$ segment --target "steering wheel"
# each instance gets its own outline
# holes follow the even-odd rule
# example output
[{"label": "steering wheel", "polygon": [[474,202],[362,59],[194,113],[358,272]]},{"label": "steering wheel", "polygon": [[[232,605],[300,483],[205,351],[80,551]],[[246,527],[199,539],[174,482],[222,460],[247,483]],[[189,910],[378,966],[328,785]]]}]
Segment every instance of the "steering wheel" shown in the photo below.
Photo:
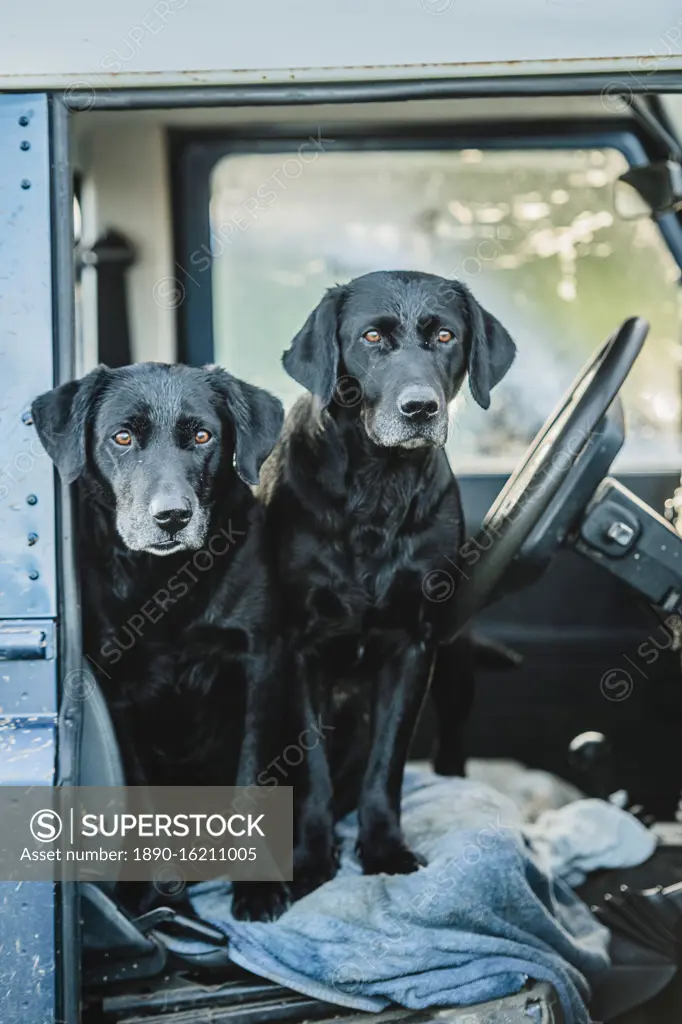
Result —
[{"label": "steering wheel", "polygon": [[617,396],[641,349],[650,328],[646,320],[631,317],[597,350],[544,424],[486,516],[480,530],[460,548],[458,561],[461,577],[454,596],[456,632],[460,631],[482,607],[508,590],[527,583],[547,567],[574,522],[605,475],[623,443],[625,434],[621,403]]}]

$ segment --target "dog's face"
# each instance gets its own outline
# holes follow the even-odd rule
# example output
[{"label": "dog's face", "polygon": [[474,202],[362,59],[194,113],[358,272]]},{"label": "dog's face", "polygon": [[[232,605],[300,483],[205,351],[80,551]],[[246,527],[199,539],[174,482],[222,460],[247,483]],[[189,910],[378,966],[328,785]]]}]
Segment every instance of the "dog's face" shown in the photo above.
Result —
[{"label": "dog's face", "polygon": [[257,483],[260,467],[279,437],[283,414],[280,402],[266,392],[244,383],[218,368],[200,369],[149,363],[110,370],[102,366],[80,381],[69,383],[36,399],[32,411],[41,440],[67,483],[89,472],[112,502],[117,531],[129,550],[160,555],[201,548],[206,539],[216,494],[233,473],[232,464],[247,483]]},{"label": "dog's face", "polygon": [[[380,272],[369,274],[328,292],[283,357],[286,370],[326,405],[332,400],[338,379],[347,375],[360,381],[360,413],[368,436],[379,446],[413,448],[445,445],[448,432],[448,408],[468,373],[471,392],[477,402],[486,409],[490,403],[490,391],[510,368],[516,348],[503,326],[478,304],[466,287],[459,283],[417,272]],[[342,392],[338,402],[345,404]]]},{"label": "dog's face", "polygon": [[99,473],[107,482],[115,498],[117,531],[129,549],[163,555],[183,549],[199,549],[206,536],[214,482],[220,465],[224,442],[222,421],[213,403],[208,383],[190,371],[170,374],[156,371],[140,374],[134,366],[119,380],[120,386],[106,388],[97,404],[92,431],[92,457]]}]

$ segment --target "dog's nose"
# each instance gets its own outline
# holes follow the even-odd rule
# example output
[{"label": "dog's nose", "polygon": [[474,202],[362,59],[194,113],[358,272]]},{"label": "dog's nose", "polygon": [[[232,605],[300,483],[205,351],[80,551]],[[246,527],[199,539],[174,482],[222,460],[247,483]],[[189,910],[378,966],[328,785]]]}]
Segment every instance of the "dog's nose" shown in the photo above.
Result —
[{"label": "dog's nose", "polygon": [[440,402],[436,392],[432,387],[421,385],[413,385],[404,389],[398,397],[397,403],[400,413],[409,420],[415,421],[426,420],[437,414],[440,409]]},{"label": "dog's nose", "polygon": [[166,532],[173,533],[178,531],[188,524],[192,517],[192,512],[189,500],[184,498],[172,497],[168,498],[161,497],[153,499],[150,505],[150,512],[157,525]]}]

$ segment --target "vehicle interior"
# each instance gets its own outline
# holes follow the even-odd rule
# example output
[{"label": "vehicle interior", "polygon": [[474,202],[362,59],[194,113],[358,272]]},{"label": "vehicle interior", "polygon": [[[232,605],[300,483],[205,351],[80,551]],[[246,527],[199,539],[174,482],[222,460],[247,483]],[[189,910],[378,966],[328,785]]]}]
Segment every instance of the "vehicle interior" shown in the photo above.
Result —
[{"label": "vehicle interior", "polygon": [[[326,287],[372,270],[410,268],[462,279],[512,333],[519,355],[486,414],[462,396],[453,415],[447,452],[460,483],[471,542],[468,574],[457,589],[459,620],[520,655],[513,670],[481,667],[465,744],[469,758],[507,760],[553,773],[594,797],[625,790],[632,812],[661,833],[661,844],[653,860],[639,869],[587,879],[584,899],[597,905],[622,946],[609,989],[595,995],[594,1018],[627,1023],[676,1019],[682,999],[677,971],[677,883],[682,883],[682,825],[675,829],[682,789],[679,747],[682,712],[679,615],[682,608],[682,372],[679,284],[682,261],[682,195],[674,192],[682,148],[682,100],[676,96],[606,94],[329,103],[96,110],[85,93],[71,118],[76,282],[77,375],[101,361],[113,366],[147,360],[225,364],[235,374],[275,392],[289,408],[300,390],[280,367],[279,356]],[[115,886],[80,885],[83,1017],[90,1024],[166,1021],[324,1020],[349,1012],[254,977],[230,964],[222,932],[192,916],[170,877],[153,908],[133,920],[116,901]],[[98,694],[75,709],[83,719],[72,780],[81,785],[123,785],[121,762],[106,706]],[[494,1006],[436,1011],[453,1021],[560,1021],[554,993],[530,979],[527,991]],[[657,892],[663,940],[630,909],[603,901],[623,886]],[[411,752],[415,762],[430,758],[435,724],[425,710]],[[381,1019],[432,1019],[434,1015],[394,1009]]]}]

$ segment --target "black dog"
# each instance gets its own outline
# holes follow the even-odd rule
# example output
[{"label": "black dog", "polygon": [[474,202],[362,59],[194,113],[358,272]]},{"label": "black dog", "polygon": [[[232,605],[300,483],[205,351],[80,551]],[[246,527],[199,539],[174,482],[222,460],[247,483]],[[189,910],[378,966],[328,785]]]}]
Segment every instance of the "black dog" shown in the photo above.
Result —
[{"label": "black dog", "polygon": [[[328,292],[284,354],[284,368],[312,394],[299,400],[286,421],[283,436],[262,472],[262,493],[267,512],[267,535],[278,575],[288,655],[288,695],[292,707],[296,696],[301,721],[312,715],[337,724],[352,716],[357,730],[357,749],[368,751],[359,797],[359,854],[366,873],[409,873],[420,863],[404,843],[399,822],[400,791],[409,745],[438,651],[435,679],[437,707],[452,731],[467,711],[471,696],[469,684],[458,690],[457,643],[438,647],[449,638],[448,603],[429,600],[430,573],[454,573],[446,558],[455,558],[464,538],[459,490],[443,449],[448,433],[448,408],[468,373],[471,392],[478,404],[487,409],[491,391],[512,364],[516,348],[502,324],[484,310],[463,285],[419,272],[371,273]],[[334,875],[332,776],[343,776],[347,750],[348,722],[338,730],[344,741],[309,753],[299,785],[299,843],[294,860],[299,895]],[[461,771],[461,752],[440,750],[440,771]],[[356,708],[364,701],[371,714],[360,716]],[[366,719],[368,736],[359,735]]]},{"label": "black dog", "polygon": [[[276,670],[278,646],[272,604],[272,588],[261,552],[260,512],[248,485],[258,483],[260,466],[277,440],[283,420],[282,403],[266,392],[236,379],[222,369],[140,364],[115,370],[104,367],[37,398],[32,409],[39,436],[66,482],[78,481],[78,548],[84,608],[84,653],[93,664],[111,710],[123,754],[129,785],[218,785],[253,784],[273,752],[277,753],[281,692]],[[257,903],[262,887],[245,884],[237,890],[241,916],[267,916],[280,910],[284,892],[266,888],[266,907]]]}]

